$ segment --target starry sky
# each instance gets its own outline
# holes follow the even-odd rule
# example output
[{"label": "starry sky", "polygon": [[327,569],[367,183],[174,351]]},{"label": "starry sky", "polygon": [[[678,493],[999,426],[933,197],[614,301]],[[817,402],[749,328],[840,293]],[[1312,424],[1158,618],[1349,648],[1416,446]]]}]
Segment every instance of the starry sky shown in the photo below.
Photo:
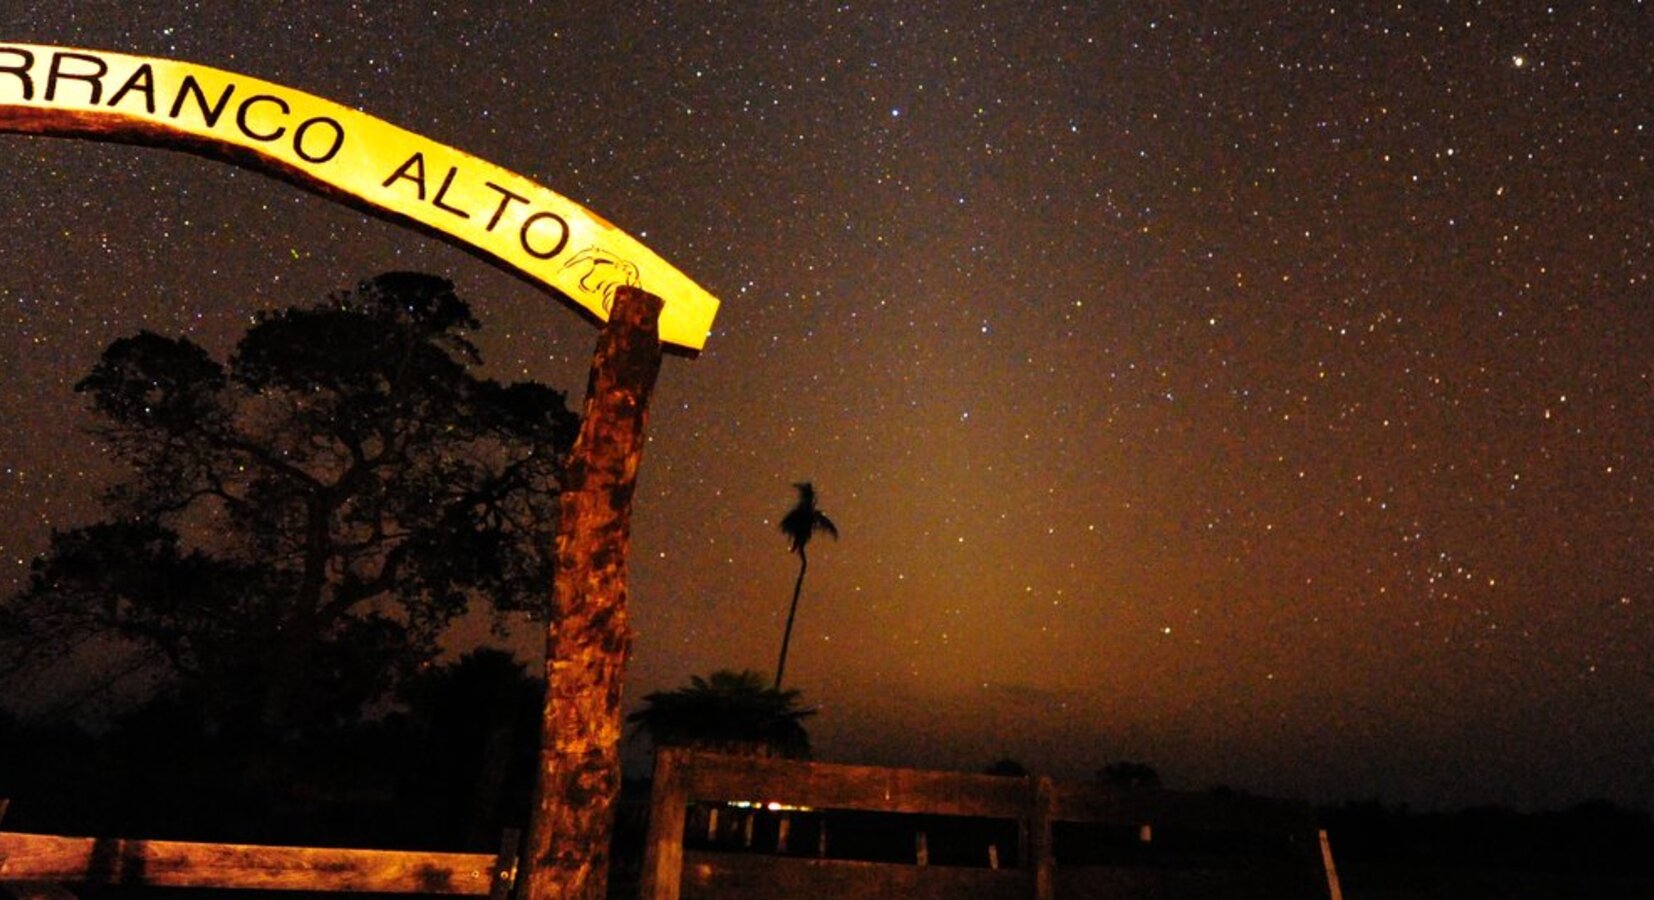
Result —
[{"label": "starry sky", "polygon": [[[1654,19],[1643,3],[1266,4],[969,2],[420,4],[8,0],[0,9],[0,40],[78,46],[195,61],[322,95],[521,173],[618,223],[724,301],[704,354],[665,361],[635,510],[632,699],[724,666],[772,671],[796,566],[775,524],[808,479],[843,537],[815,542],[787,676],[812,705],[818,758],[974,770],[1006,755],[1059,777],[1086,777],[1109,761],[1146,761],[1177,787],[1223,785],[1314,800],[1373,797],[1432,809],[1491,802],[1533,809],[1598,797],[1654,808],[1654,62]],[[0,136],[0,559],[0,590],[19,586],[51,530],[96,519],[96,489],[113,475],[72,387],[108,342],[143,328],[187,336],[222,354],[260,308],[311,303],[380,271],[415,268],[452,278],[480,315],[490,374],[581,390],[596,331],[545,294],[457,249],[253,173],[181,153],[69,140]]]}]

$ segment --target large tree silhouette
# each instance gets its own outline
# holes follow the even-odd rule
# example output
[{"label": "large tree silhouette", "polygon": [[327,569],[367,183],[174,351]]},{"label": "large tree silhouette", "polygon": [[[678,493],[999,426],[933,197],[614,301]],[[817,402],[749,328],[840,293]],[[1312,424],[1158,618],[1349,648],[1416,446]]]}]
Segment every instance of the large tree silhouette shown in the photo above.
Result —
[{"label": "large tree silhouette", "polygon": [[779,523],[780,529],[788,539],[791,552],[798,555],[800,563],[775,674],[774,689],[780,690],[801,590],[808,564],[806,548],[816,532],[822,531],[837,539],[838,530],[831,520],[817,508],[815,491],[811,482],[802,482],[794,485],[798,492],[798,501]]},{"label": "large tree silhouette", "polygon": [[440,633],[477,598],[504,609],[545,607],[562,463],[578,423],[559,392],[533,382],[505,386],[473,373],[481,358],[466,334],[480,326],[447,280],[409,272],[381,275],[318,305],[261,314],[223,364],[191,341],[147,332],[112,343],[76,389],[89,397],[103,443],[132,473],[107,494],[108,520],[54,534],[25,589],[0,606],[0,675],[40,674],[63,660],[105,659],[116,649],[175,694],[198,701],[220,727],[286,732],[352,715],[435,654]]}]

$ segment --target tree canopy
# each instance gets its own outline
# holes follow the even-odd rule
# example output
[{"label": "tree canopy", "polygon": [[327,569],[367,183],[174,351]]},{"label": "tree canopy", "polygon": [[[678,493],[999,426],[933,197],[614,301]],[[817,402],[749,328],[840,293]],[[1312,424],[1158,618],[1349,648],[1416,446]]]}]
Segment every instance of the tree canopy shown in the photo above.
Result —
[{"label": "tree canopy", "polygon": [[438,637],[476,599],[502,610],[543,610],[549,588],[561,471],[579,423],[560,392],[536,383],[503,384],[477,375],[481,355],[466,336],[480,325],[449,281],[429,275],[389,272],[311,306],[261,313],[223,364],[192,341],[145,332],[112,343],[75,389],[89,398],[97,435],[131,473],[106,495],[107,520],[54,533],[26,588],[0,607],[0,675],[37,674],[91,646],[102,660],[116,647],[133,667],[146,667],[173,693],[191,696],[220,725],[286,730],[350,716],[436,654]]},{"label": "tree canopy", "polygon": [[1101,783],[1112,786],[1134,788],[1158,788],[1162,787],[1161,778],[1157,770],[1149,764],[1130,761],[1118,761],[1106,765],[1098,771],[1097,778]]},{"label": "tree canopy", "polygon": [[780,520],[779,527],[788,540],[790,552],[804,557],[807,546],[817,531],[822,531],[837,539],[838,528],[817,506],[816,492],[811,482],[801,482],[794,485],[798,493],[798,501]]},{"label": "tree canopy", "polygon": [[647,705],[627,718],[639,732],[647,735],[656,746],[683,746],[750,755],[809,758],[811,745],[802,720],[816,714],[814,709],[801,708],[799,690],[779,690],[765,685],[763,676],[753,671],[718,670],[708,677],[692,676],[688,685],[671,691],[652,692],[643,698]]}]

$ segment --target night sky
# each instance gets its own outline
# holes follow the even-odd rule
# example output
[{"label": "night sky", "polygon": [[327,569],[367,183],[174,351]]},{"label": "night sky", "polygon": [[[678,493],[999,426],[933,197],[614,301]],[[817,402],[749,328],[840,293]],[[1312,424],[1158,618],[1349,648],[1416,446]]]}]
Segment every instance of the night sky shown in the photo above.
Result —
[{"label": "night sky", "polygon": [[[1086,777],[1109,761],[1148,761],[1172,787],[1231,786],[1316,800],[1371,797],[1434,809],[1489,802],[1536,809],[1597,797],[1654,808],[1654,15],[1642,4],[1052,4],[1017,2],[399,4],[4,0],[0,40],[69,45],[195,61],[323,95],[521,173],[621,225],[724,301],[704,354],[665,361],[635,510],[632,699],[724,666],[772,671],[797,563],[775,525],[808,479],[843,537],[815,542],[787,676],[821,712],[811,725],[819,759],[976,770],[1006,755],[1059,777]],[[258,308],[310,303],[391,268],[451,277],[479,314],[490,374],[582,391],[596,330],[545,294],[459,250],[253,173],[181,153],[77,141],[0,135],[0,554],[0,591],[18,587],[52,529],[96,519],[96,488],[112,475],[72,386],[108,342],[146,327],[226,351]]]}]

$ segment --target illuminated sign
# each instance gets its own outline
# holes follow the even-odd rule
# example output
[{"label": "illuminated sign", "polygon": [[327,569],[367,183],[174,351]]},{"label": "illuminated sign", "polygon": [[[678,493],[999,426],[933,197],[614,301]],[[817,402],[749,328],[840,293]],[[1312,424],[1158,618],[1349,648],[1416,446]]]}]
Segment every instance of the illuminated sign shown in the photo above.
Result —
[{"label": "illuminated sign", "polygon": [[460,245],[552,291],[597,320],[605,321],[617,286],[639,286],[664,300],[659,326],[662,342],[695,352],[704,347],[719,301],[633,238],[571,200],[518,175],[365,114],[303,92],[221,70],[178,61],[51,46],[0,43],[0,131],[91,138],[187,150],[260,170],[393,220],[414,225]]}]

